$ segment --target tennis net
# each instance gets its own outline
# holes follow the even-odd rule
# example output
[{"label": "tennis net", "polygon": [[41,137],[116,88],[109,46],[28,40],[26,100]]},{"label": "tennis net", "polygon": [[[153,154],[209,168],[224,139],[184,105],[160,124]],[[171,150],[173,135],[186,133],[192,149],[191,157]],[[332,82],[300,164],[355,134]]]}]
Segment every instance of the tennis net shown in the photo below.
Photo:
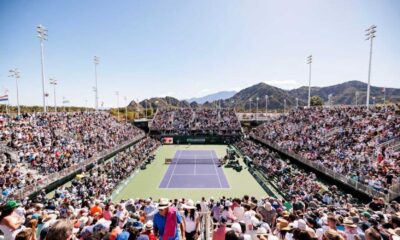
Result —
[{"label": "tennis net", "polygon": [[219,159],[215,158],[214,159],[206,158],[195,158],[197,159],[189,158],[178,158],[180,159],[175,158],[173,160],[172,158],[171,164],[215,164],[215,165],[219,164]]}]

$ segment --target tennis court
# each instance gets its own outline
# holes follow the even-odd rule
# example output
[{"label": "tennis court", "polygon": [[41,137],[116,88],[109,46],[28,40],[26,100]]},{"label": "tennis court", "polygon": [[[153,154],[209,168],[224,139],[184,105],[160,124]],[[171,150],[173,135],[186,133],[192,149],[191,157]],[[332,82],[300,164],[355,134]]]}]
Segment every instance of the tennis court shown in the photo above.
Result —
[{"label": "tennis court", "polygon": [[219,161],[216,152],[213,150],[177,150],[160,184],[159,188],[229,188],[229,184],[225,176],[223,169],[218,165]]},{"label": "tennis court", "polygon": [[[246,167],[240,173],[231,168],[221,167],[216,166],[220,177],[223,176],[228,185],[221,189],[215,172],[214,165],[197,163],[197,160],[187,159],[183,152],[189,151],[188,153],[191,157],[196,151],[196,158],[205,155],[212,153],[213,157],[207,157],[206,161],[213,161],[222,158],[226,155],[226,145],[164,145],[155,151],[155,160],[143,170],[139,170],[135,172],[125,181],[116,188],[112,196],[113,200],[118,201],[122,199],[139,198],[145,198],[152,197],[156,199],[163,197],[172,199],[177,198],[190,198],[194,200],[199,200],[203,197],[209,198],[214,197],[230,196],[235,197],[247,194],[258,197],[266,197],[266,193],[249,172]],[[213,178],[213,180],[207,183],[207,188],[194,186],[195,182],[205,182],[190,180],[190,186],[173,187],[172,183],[176,181],[172,179],[169,188],[161,188],[160,184],[168,173],[167,173],[173,164],[165,164],[166,159],[174,159],[182,151],[179,161],[196,161],[196,169],[192,166],[182,166],[187,164],[178,164],[173,175],[182,174],[188,174],[184,171],[193,170],[192,176],[195,169],[197,174],[211,174],[214,176],[204,176],[204,178]],[[211,188],[211,182],[217,184]],[[241,158],[240,163],[245,166]],[[186,182],[186,179],[181,182]],[[199,159],[200,161],[205,159]]]}]

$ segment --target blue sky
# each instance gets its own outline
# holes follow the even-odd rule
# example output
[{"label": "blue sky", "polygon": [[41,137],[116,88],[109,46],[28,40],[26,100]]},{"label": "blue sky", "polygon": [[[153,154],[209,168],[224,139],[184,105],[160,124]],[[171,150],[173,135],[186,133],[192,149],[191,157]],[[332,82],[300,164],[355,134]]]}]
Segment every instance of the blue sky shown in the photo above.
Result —
[{"label": "blue sky", "polygon": [[[170,95],[180,98],[199,96],[222,90],[237,90],[260,82],[264,82],[286,89],[307,85],[308,71],[305,58],[310,54],[314,55],[312,85],[325,86],[355,79],[363,81],[367,80],[369,45],[364,39],[364,31],[371,23],[378,26],[374,49],[372,75],[371,81],[373,85],[400,88],[400,1],[303,0],[283,1],[194,0],[176,1],[127,0],[113,1],[87,0],[83,1],[39,0],[2,0],[0,4],[0,90],[9,89],[10,104],[15,104],[15,82],[7,76],[10,68],[19,68],[21,72],[20,87],[20,103],[29,105],[41,103],[40,47],[35,31],[35,25],[42,24],[49,30],[49,37],[45,45],[45,64],[46,78],[55,77],[59,82],[57,89],[58,103],[64,95],[74,105],[94,105],[94,68],[92,60],[94,55],[100,56],[99,75],[99,99],[106,106],[116,106],[116,91],[120,92],[120,106],[124,103],[123,96],[127,96],[129,100],[149,97]],[[50,86],[46,84],[47,91],[52,93]],[[53,101],[52,94],[49,98],[50,105]]]}]

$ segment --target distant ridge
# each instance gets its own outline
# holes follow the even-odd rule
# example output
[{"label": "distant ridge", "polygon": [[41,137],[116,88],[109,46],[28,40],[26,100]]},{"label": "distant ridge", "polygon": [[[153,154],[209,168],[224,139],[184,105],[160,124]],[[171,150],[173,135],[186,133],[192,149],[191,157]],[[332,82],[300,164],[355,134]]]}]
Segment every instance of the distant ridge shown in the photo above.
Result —
[{"label": "distant ridge", "polygon": [[[265,109],[265,96],[268,95],[268,109],[282,109],[284,100],[286,99],[288,109],[295,106],[297,97],[299,100],[299,106],[305,106],[307,102],[308,92],[308,87],[304,86],[296,89],[286,90],[261,82],[252,86],[245,88],[238,92],[228,91],[224,91],[198,98],[193,98],[181,101],[173,97],[152,98],[147,101],[147,107],[155,109],[159,107],[215,107],[218,101],[222,107],[234,107],[239,110],[250,109],[250,99],[252,99],[251,105],[252,109],[256,109],[257,97],[259,109]],[[329,94],[332,94],[332,100],[333,104],[337,104],[350,105],[355,104],[356,92],[359,91],[358,100],[359,105],[365,104],[366,98],[367,84],[357,80],[353,80],[342,83],[325,87],[311,87],[311,96],[319,96],[327,103]],[[385,88],[386,102],[400,102],[400,88]],[[371,86],[371,104],[373,102],[372,97],[375,97],[375,103],[383,103],[383,87]],[[146,105],[146,101],[137,102],[133,101],[128,106],[129,109],[135,111],[144,109]],[[224,96],[228,96],[232,93],[231,97],[223,98]],[[215,99],[213,100],[205,100],[207,99]]]},{"label": "distant ridge", "polygon": [[195,102],[198,104],[203,104],[206,102],[210,102],[222,99],[223,100],[227,99],[231,97],[237,93],[236,91],[221,91],[219,92],[207,95],[202,97],[186,99],[189,103]]}]

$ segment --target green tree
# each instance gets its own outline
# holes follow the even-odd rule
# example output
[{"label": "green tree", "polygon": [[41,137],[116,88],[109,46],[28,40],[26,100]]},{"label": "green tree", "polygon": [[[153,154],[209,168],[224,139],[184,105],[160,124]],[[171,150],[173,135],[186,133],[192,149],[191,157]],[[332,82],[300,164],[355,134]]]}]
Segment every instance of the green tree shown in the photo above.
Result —
[{"label": "green tree", "polygon": [[317,96],[312,96],[310,101],[310,105],[313,106],[322,106],[324,102],[323,101],[321,97]]}]

